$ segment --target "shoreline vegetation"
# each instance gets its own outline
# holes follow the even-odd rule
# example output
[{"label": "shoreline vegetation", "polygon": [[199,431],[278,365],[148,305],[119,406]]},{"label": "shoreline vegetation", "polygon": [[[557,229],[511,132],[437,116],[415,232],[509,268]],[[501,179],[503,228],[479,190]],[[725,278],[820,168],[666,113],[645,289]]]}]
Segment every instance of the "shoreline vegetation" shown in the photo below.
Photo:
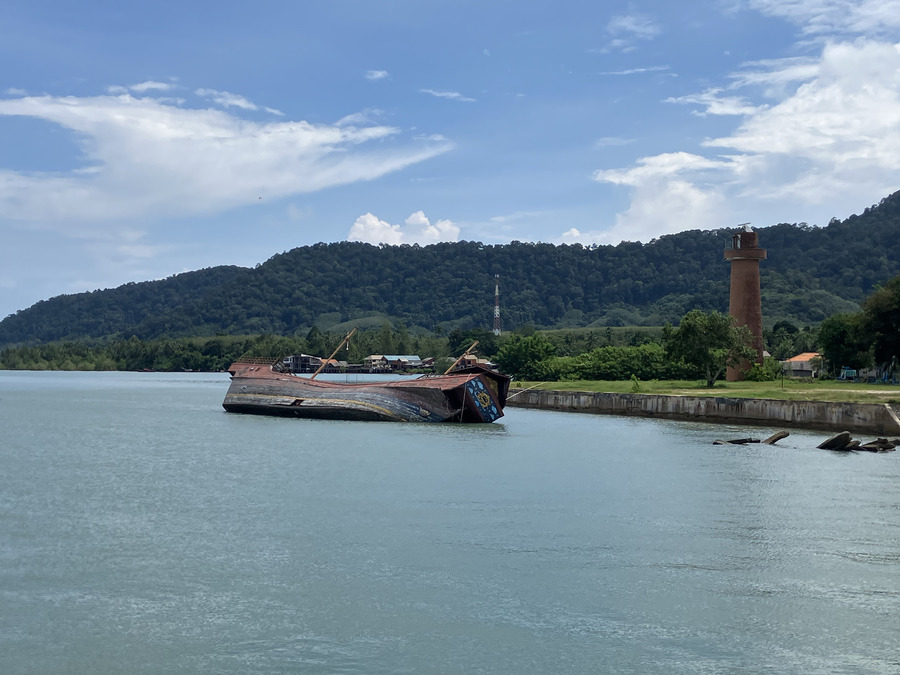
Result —
[{"label": "shoreline vegetation", "polygon": [[[453,331],[449,336],[415,335],[386,323],[379,331],[362,331],[351,340],[350,350],[340,356],[353,364],[373,353],[431,354],[447,365],[474,340],[480,340],[478,351],[501,365],[502,371],[515,375],[514,387],[547,391],[658,394],[680,396],[746,398],[844,403],[877,403],[900,404],[900,385],[865,382],[850,382],[827,378],[794,378],[772,375],[772,380],[729,382],[718,379],[710,389],[699,371],[671,361],[660,343],[642,342],[648,337],[628,328],[610,329],[595,337],[601,346],[590,346],[590,331],[538,331],[526,337],[514,332],[500,339],[485,330]],[[140,340],[136,337],[95,345],[74,342],[0,348],[0,370],[57,371],[101,371],[222,372],[242,356],[263,357],[296,353],[329,354],[344,336],[312,330],[305,337],[266,335],[226,336]],[[543,377],[546,363],[555,366],[567,360],[581,365],[582,377],[574,370],[565,377]],[[601,377],[583,376],[595,373]],[[675,377],[662,376],[671,372]]]},{"label": "shoreline vegetation", "polygon": [[[802,329],[782,320],[762,332],[763,345],[772,351],[746,371],[743,382],[723,382],[726,367],[740,367],[759,358],[748,328],[736,326],[732,315],[693,309],[683,316],[677,328],[667,324],[657,329],[625,328],[540,330],[528,325],[501,336],[485,329],[453,330],[445,336],[384,320],[379,330],[352,330],[353,339],[314,327],[304,336],[268,334],[199,336],[142,340],[138,336],[94,343],[66,342],[0,347],[0,370],[222,372],[241,357],[278,358],[300,354],[319,356],[340,351],[339,361],[357,365],[376,354],[423,354],[436,359],[435,366],[449,366],[459,355],[477,345],[478,354],[521,383],[520,389],[550,392],[625,394],[781,401],[897,405],[900,401],[898,382],[900,341],[900,279],[898,275],[868,297],[858,315],[833,315],[818,327]],[[795,354],[811,357],[809,371],[820,373],[819,379],[785,377],[786,359]],[[845,373],[866,377],[864,382],[846,382]]]}]

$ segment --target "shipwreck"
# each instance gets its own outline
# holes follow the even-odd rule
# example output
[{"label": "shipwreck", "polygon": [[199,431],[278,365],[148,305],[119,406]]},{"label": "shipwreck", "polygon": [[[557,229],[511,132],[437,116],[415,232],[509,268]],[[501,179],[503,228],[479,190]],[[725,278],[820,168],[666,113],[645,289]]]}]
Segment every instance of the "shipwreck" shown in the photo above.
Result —
[{"label": "shipwreck", "polygon": [[389,381],[363,382],[341,382],[317,380],[318,372],[308,377],[280,372],[273,360],[247,359],[233,363],[227,371],[233,376],[222,406],[228,412],[319,419],[446,423],[490,423],[503,416],[510,382],[509,376],[478,366],[449,370],[441,375],[426,375]]}]

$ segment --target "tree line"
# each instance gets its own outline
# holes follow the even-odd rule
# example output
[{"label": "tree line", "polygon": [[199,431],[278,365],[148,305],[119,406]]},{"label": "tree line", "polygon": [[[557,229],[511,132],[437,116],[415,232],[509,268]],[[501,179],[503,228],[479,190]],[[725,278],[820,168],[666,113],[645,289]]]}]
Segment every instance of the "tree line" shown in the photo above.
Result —
[{"label": "tree line", "polygon": [[[710,388],[728,367],[757,360],[748,328],[735,326],[730,315],[696,309],[685,314],[675,327],[668,323],[660,329],[630,328],[577,329],[541,331],[529,326],[501,337],[483,329],[455,329],[445,336],[410,330],[403,324],[392,325],[385,320],[378,329],[359,331],[337,358],[359,364],[370,354],[415,354],[448,359],[460,354],[476,340],[479,354],[493,359],[503,371],[520,379],[548,381],[563,380],[634,380],[702,378]],[[61,370],[185,370],[222,371],[241,357],[281,358],[290,354],[329,355],[342,341],[344,333],[326,332],[314,326],[303,337],[268,334],[253,336],[218,336],[210,338],[167,338],[145,341],[136,337],[90,346],[80,341],[7,348],[0,351],[0,369]],[[781,373],[777,362],[799,353],[821,350],[832,375],[841,367],[864,368],[877,364],[886,372],[896,373],[900,356],[900,275],[879,287],[863,301],[861,312],[829,316],[818,330],[781,321],[764,333],[764,344],[772,356],[749,370],[748,379],[773,379]]]},{"label": "tree line", "polygon": [[[504,329],[651,326],[676,323],[690,310],[727,310],[729,268],[722,255],[732,230],[692,230],[661,237],[649,243],[624,242],[612,247],[515,242],[498,246],[466,241],[430,245],[374,246],[353,241],[301,247],[275,255],[257,268],[217,267],[101,291],[60,296],[39,302],[0,321],[0,346],[31,345],[62,341],[122,341],[133,335],[142,340],[269,334],[304,337],[314,327],[326,333],[350,324],[376,329],[384,321],[408,326],[411,332],[445,337],[454,329],[468,330],[492,325],[494,274],[500,274]],[[900,192],[861,214],[817,228],[801,223],[759,228],[760,243],[771,252],[761,269],[763,301],[767,317],[806,328],[834,314],[858,312],[865,296],[900,272]]]},{"label": "tree line", "polygon": [[818,332],[818,340],[827,363],[831,365],[833,372],[844,366],[856,370],[878,367],[882,372],[896,373],[900,368],[900,275],[879,287],[864,301],[860,312],[835,314],[823,321]]},{"label": "tree line", "polygon": [[[285,336],[270,334],[250,336],[222,336],[142,340],[135,336],[94,345],[77,341],[57,342],[41,345],[10,347],[0,350],[0,369],[21,370],[89,370],[222,371],[241,357],[282,358],[287,355],[304,353],[319,356],[329,356],[347,333],[321,330],[314,326],[303,336]],[[512,338],[508,334],[500,337],[484,329],[455,329],[444,335],[411,332],[404,324],[383,322],[378,328],[358,331],[336,358],[352,363],[361,363],[371,354],[415,354],[423,357],[448,358],[458,356],[474,342],[478,341],[477,354],[487,358],[494,357],[503,343]],[[558,353],[574,355],[596,346],[624,346],[641,344],[660,331],[653,329],[608,327],[600,330],[553,331],[546,333],[559,341]],[[535,335],[535,328],[527,326],[515,334],[520,337]]]},{"label": "tree line", "polygon": [[[559,356],[551,339],[539,334],[526,337],[514,336],[501,347],[496,358],[503,370],[522,379],[544,381],[567,380],[664,380],[701,378],[709,388],[721,377],[728,366],[736,366],[755,359],[756,353],[749,329],[735,325],[733,317],[714,311],[707,313],[694,309],[682,318],[677,328],[666,324],[659,341],[650,341],[634,346],[602,346],[576,356]],[[754,374],[761,379],[760,373]]]},{"label": "tree line", "polygon": [[554,341],[545,334],[512,337],[498,350],[497,361],[506,372],[531,380],[618,380],[681,379],[702,377],[710,388],[727,367],[752,364],[745,376],[751,380],[774,380],[781,374],[780,361],[802,353],[822,352],[825,376],[835,377],[844,366],[855,370],[877,367],[882,374],[896,378],[900,371],[900,276],[896,276],[872,292],[863,302],[860,312],[835,314],[825,319],[819,327],[801,329],[787,321],[777,322],[772,329],[764,332],[764,345],[770,355],[758,364],[749,329],[736,326],[732,317],[715,311],[692,310],[681,319],[677,327],[667,324],[657,339],[646,335],[641,344],[626,346],[602,346],[571,356],[562,355]]}]

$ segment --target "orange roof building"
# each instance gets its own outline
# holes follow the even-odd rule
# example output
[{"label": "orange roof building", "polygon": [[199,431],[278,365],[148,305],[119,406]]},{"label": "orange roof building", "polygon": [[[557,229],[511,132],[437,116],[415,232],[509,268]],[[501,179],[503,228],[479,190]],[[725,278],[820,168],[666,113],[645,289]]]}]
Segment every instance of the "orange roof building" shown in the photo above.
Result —
[{"label": "orange roof building", "polygon": [[822,355],[816,352],[805,352],[792,357],[781,362],[788,365],[788,370],[790,375],[796,377],[816,377],[818,373],[818,367],[813,367],[812,363],[813,359],[821,359]]}]

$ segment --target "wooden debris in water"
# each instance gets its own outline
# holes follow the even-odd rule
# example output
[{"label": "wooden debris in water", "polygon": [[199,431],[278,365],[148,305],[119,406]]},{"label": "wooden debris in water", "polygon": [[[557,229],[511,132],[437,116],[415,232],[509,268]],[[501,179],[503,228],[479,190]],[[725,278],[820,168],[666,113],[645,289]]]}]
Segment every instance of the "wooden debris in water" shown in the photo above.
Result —
[{"label": "wooden debris in water", "polygon": [[778,441],[783,439],[789,436],[789,432],[785,431],[779,431],[763,441],[762,442],[767,445],[774,445]]}]

